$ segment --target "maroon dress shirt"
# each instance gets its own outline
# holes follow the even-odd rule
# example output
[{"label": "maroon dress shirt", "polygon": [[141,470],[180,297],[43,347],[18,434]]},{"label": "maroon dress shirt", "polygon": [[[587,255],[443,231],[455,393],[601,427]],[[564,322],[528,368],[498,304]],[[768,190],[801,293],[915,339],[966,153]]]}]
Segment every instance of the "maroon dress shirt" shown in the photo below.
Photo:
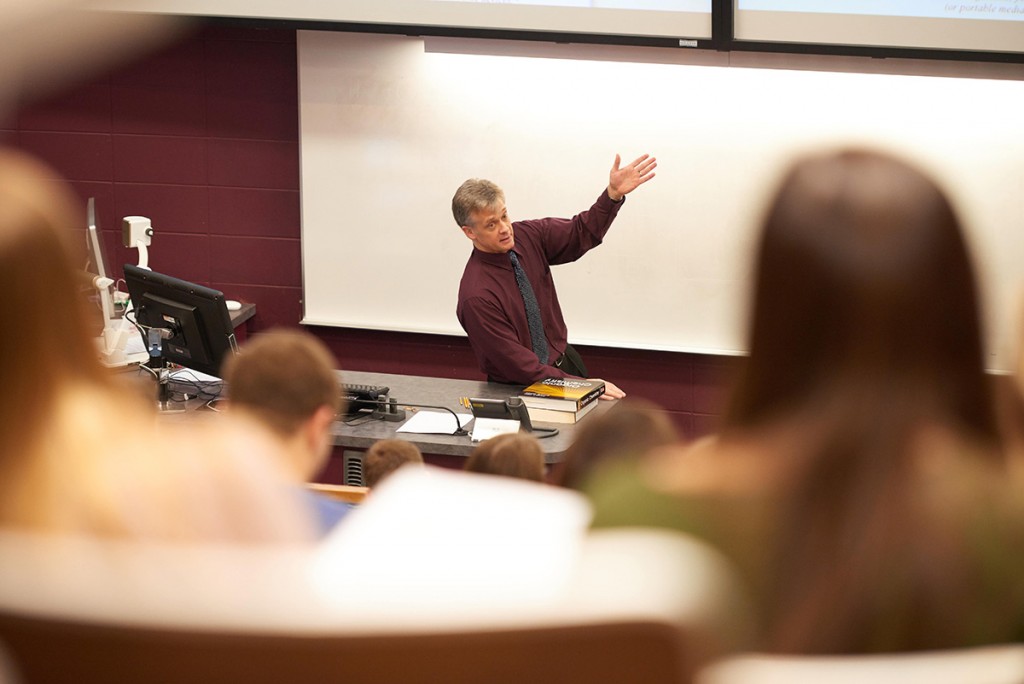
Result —
[{"label": "maroon dress shirt", "polygon": [[602,241],[623,202],[613,202],[604,191],[590,209],[570,219],[550,218],[513,222],[515,251],[531,283],[539,304],[549,347],[550,364],[541,364],[533,350],[523,300],[516,283],[508,253],[494,254],[474,249],[467,263],[460,285],[456,315],[468,337],[482,371],[493,381],[524,385],[548,377],[565,377],[569,374],[552,365],[567,347],[567,331],[549,266],[575,261]]}]

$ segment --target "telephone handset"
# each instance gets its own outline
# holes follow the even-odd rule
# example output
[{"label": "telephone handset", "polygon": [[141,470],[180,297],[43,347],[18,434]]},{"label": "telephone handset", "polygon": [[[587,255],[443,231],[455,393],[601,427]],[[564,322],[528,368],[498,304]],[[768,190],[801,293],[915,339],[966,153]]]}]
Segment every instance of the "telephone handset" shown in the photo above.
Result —
[{"label": "telephone handset", "polygon": [[510,397],[504,401],[508,411],[512,417],[520,422],[521,428],[529,432],[533,432],[534,430],[531,420],[529,416],[528,409],[520,397]]}]

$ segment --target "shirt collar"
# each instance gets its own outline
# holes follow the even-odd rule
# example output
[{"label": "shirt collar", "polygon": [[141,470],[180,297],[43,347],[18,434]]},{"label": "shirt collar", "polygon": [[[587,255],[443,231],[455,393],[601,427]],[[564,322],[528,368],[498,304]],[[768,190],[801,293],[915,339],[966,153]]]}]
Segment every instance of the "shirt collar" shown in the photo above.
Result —
[{"label": "shirt collar", "polygon": [[[501,267],[510,270],[512,269],[509,253],[498,253],[484,252],[474,248],[473,251],[473,257],[480,260],[485,263]],[[516,252],[517,256],[522,260],[522,254],[514,249],[512,251]]]}]

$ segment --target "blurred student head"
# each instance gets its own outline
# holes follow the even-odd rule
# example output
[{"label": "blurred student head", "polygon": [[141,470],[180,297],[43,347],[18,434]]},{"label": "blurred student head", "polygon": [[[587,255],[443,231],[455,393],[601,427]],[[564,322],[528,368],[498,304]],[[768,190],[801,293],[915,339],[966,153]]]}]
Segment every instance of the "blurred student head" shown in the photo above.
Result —
[{"label": "blurred student head", "polygon": [[[1005,458],[983,362],[978,293],[962,225],[945,193],[929,176],[902,160],[875,151],[851,150],[800,158],[786,174],[765,219],[757,254],[748,359],[741,370],[725,420],[722,437],[756,438],[773,464],[780,494],[779,536],[770,543],[770,644],[773,649],[807,651],[868,650],[887,643],[911,649],[960,643],[970,611],[968,597],[978,597],[985,583],[970,560],[975,554],[962,521],[951,520],[933,498],[937,476],[951,468],[1001,468]],[[978,495],[970,478],[963,478],[964,490],[946,503]]]},{"label": "blurred student head", "polygon": [[14,445],[32,438],[44,423],[65,386],[70,383],[102,383],[106,380],[88,324],[87,299],[79,289],[85,281],[82,269],[85,263],[84,238],[78,246],[72,242],[73,235],[84,236],[84,218],[84,206],[51,169],[25,155],[8,150],[0,151],[0,320],[4,321],[5,333],[0,336],[0,376],[4,377],[5,391],[0,394],[0,412],[4,417],[0,430],[4,452],[17,453]]},{"label": "blurred student head", "polygon": [[960,221],[943,191],[925,174],[905,162],[878,152],[850,150],[804,158],[789,169],[765,218],[757,252],[749,333],[749,359],[743,368],[726,414],[726,426],[753,425],[800,410],[864,410],[904,422],[931,421],[950,423],[983,439],[994,435],[991,405],[983,370],[982,338],[977,288]]},{"label": "blurred student head", "polygon": [[464,469],[469,472],[499,475],[539,482],[544,481],[544,453],[536,437],[528,434],[518,433],[498,435],[483,442],[475,448],[467,460]]},{"label": "blurred student head", "polygon": [[230,410],[255,419],[277,436],[290,455],[287,466],[298,480],[305,482],[314,476],[323,465],[330,452],[330,428],[341,405],[340,385],[334,357],[324,344],[312,335],[303,331],[280,329],[261,334],[243,345],[239,353],[226,359],[223,374],[228,390]]},{"label": "blurred student head", "polygon": [[0,406],[0,527],[27,532],[67,533],[182,541],[299,541],[311,537],[312,524],[282,485],[284,478],[263,447],[229,422],[205,425],[159,423],[150,402],[144,402],[133,386],[119,384],[100,362],[89,319],[93,316],[83,284],[85,210],[69,188],[50,168],[22,154],[0,150],[0,315],[8,327],[0,338],[0,376],[6,382]]},{"label": "blurred student head", "polygon": [[679,439],[678,431],[666,414],[655,404],[642,399],[625,398],[611,411],[587,419],[579,425],[573,442],[566,450],[562,461],[553,468],[552,483],[575,489],[580,489],[593,468],[606,459],[639,457],[655,448],[676,443]]},{"label": "blurred student head", "polygon": [[372,488],[380,483],[384,478],[404,465],[409,464],[423,464],[424,460],[420,449],[414,444],[405,440],[397,439],[383,439],[376,442],[366,451],[363,464],[363,477],[365,486]]}]

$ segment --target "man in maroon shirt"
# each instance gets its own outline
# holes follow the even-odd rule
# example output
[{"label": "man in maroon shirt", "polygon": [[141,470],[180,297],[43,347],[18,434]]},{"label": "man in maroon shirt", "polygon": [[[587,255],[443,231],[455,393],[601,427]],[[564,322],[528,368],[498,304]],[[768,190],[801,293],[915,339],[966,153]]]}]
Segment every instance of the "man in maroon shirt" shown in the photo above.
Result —
[{"label": "man in maroon shirt", "polygon": [[[626,166],[620,166],[620,155],[616,155],[607,186],[590,209],[569,219],[551,218],[511,222],[506,208],[504,192],[491,181],[470,178],[458,190],[452,200],[453,216],[474,247],[465,269],[458,296],[457,315],[483,371],[491,381],[525,385],[549,377],[586,376],[586,367],[567,341],[567,331],[549,266],[574,261],[601,243],[627,194],[655,176],[656,159],[645,154]],[[621,398],[625,393],[607,380],[605,398]],[[531,330],[531,299],[536,299]],[[522,266],[519,282],[513,268]],[[523,292],[523,279],[530,283]]]}]

